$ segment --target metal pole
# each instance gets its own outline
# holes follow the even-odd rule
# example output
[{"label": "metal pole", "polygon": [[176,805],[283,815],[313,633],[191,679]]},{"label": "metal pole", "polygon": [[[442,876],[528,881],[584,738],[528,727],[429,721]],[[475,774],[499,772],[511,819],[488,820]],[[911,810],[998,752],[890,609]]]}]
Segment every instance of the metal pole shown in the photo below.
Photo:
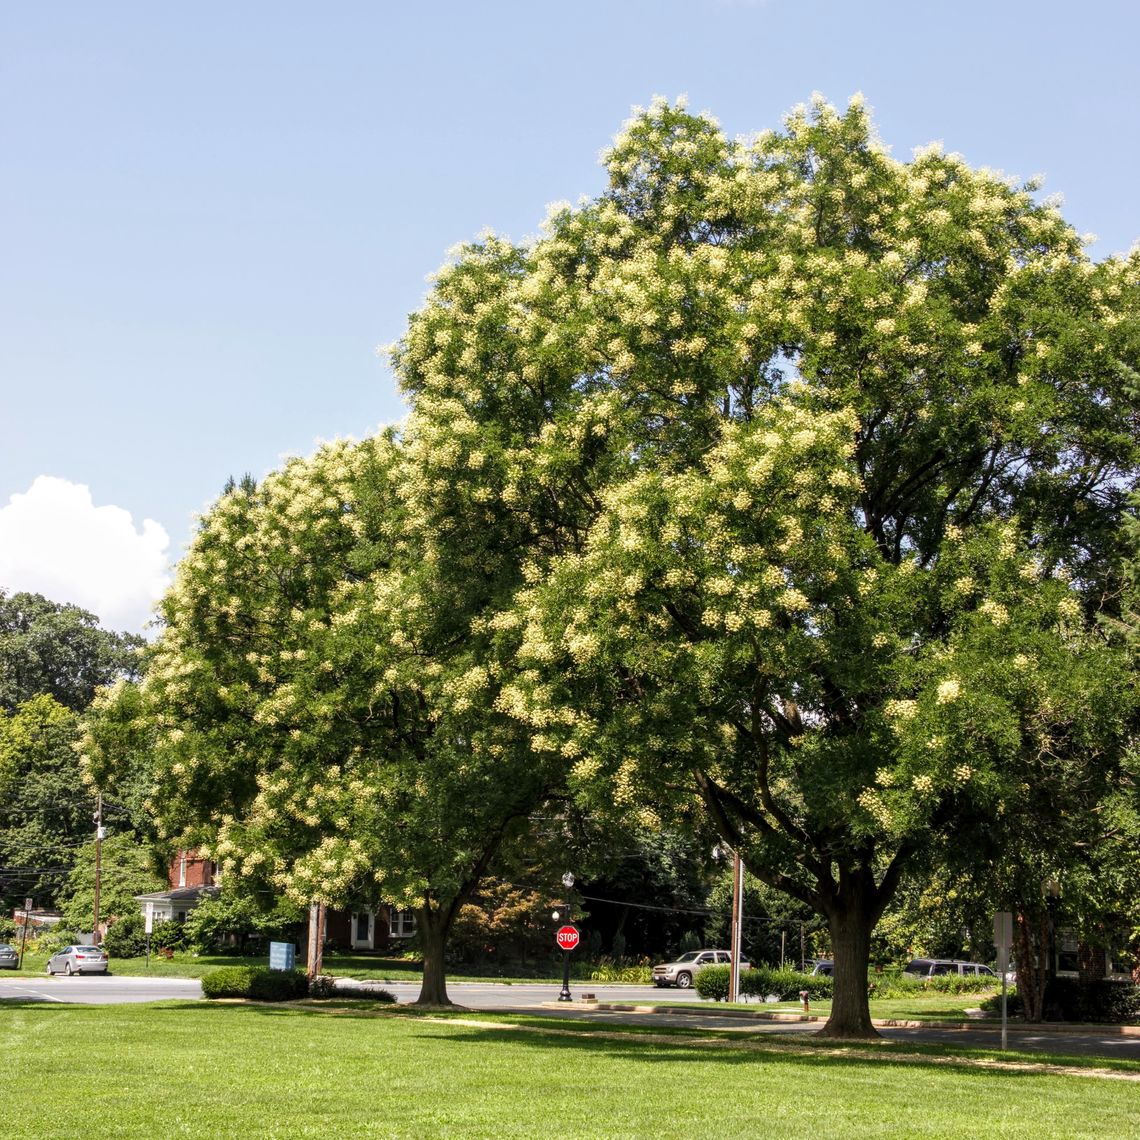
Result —
[{"label": "metal pole", "polygon": [[[563,975],[562,986],[558,996],[558,1002],[569,1002],[573,1000],[569,986],[570,964],[570,950],[563,949]],[[572,926],[572,909],[568,894],[568,900],[566,904],[566,923]]]},{"label": "metal pole", "polygon": [[101,845],[104,833],[102,821],[102,796],[100,791],[97,795],[97,806],[95,816],[96,827],[95,846],[94,910],[93,941],[96,945],[101,944],[100,929],[101,859]]},{"label": "metal pole", "polygon": [[23,962],[28,927],[30,923],[30,913],[33,899],[25,898],[24,918],[18,967],[21,971]]}]

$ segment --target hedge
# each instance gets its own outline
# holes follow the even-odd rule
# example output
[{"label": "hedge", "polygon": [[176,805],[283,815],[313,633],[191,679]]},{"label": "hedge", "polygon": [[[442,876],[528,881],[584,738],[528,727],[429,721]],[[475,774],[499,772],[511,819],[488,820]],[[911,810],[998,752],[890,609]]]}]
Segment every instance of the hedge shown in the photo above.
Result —
[{"label": "hedge", "polygon": [[[1055,978],[1048,983],[1045,994],[1044,1020],[1120,1024],[1140,1020],[1140,986],[1126,981],[1107,979],[1085,982],[1075,978]],[[1014,987],[1008,992],[1008,1012],[1012,1015],[1019,1015],[1023,1012],[1021,1000]],[[1001,1012],[1001,994],[996,994],[982,1003],[982,1008],[990,1012]]]},{"label": "hedge", "polygon": [[286,1001],[306,996],[308,992],[308,978],[303,970],[285,971],[273,970],[263,966],[234,966],[221,968],[204,975],[201,983],[204,996],[211,999],[224,998],[245,998],[262,1001]]},{"label": "hedge", "polygon": [[[830,976],[804,974],[793,970],[760,966],[741,971],[739,985],[740,998],[755,997],[762,1001],[774,995],[781,1001],[799,1001],[802,992],[806,991],[810,1000],[830,999],[833,991],[833,980]],[[709,966],[697,973],[694,979],[694,987],[700,997],[706,1000],[724,1001],[728,996],[730,966]]]}]

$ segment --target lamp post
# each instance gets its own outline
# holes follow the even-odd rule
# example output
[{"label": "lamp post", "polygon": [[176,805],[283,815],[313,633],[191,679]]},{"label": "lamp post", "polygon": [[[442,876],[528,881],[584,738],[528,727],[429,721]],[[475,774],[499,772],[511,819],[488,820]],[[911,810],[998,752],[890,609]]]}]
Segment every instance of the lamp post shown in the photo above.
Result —
[{"label": "lamp post", "polygon": [[[562,945],[560,932],[560,942],[563,952],[563,973],[562,986],[558,996],[558,1001],[572,1002],[572,997],[569,986],[570,956],[572,946]],[[566,890],[565,921],[568,927],[572,925],[572,907],[570,899],[570,892],[575,881],[575,876],[568,870],[562,877],[562,883]],[[553,913],[553,917],[556,922],[560,919],[560,912],[556,909]]]},{"label": "lamp post", "polygon": [[1061,884],[1055,879],[1049,879],[1044,885],[1048,918],[1047,981],[1052,981],[1056,978],[1058,949],[1057,928],[1057,913],[1061,891]]}]

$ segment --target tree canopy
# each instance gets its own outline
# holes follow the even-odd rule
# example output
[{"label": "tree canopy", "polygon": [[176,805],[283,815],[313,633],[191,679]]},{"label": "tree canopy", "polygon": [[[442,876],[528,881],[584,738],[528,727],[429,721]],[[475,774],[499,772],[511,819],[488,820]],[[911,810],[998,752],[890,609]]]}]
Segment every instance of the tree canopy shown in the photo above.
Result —
[{"label": "tree canopy", "polygon": [[[423,1002],[446,1002],[442,951],[449,927],[493,859],[552,785],[551,769],[529,749],[529,732],[496,703],[503,683],[496,665],[495,629],[479,624],[490,574],[471,579],[449,575],[417,532],[403,449],[391,435],[328,445],[308,460],[293,460],[258,486],[236,485],[208,512],[162,606],[165,627],[152,655],[142,692],[121,685],[100,703],[100,723],[151,736],[156,772],[151,804],[164,834],[209,851],[228,875],[267,883],[298,903],[386,903],[417,909],[425,955]],[[113,780],[125,748],[103,747],[93,738],[87,761],[96,781]],[[500,562],[517,557],[503,547]]]},{"label": "tree canopy", "polygon": [[527,550],[526,585],[501,621],[523,623],[510,711],[531,727],[535,753],[570,758],[577,787],[653,811],[696,793],[755,874],[827,915],[838,966],[830,1033],[870,1033],[864,981],[870,931],[907,867],[934,833],[982,842],[1031,795],[1042,805],[1069,778],[1106,787],[1132,694],[1117,682],[1124,664],[1090,624],[1090,614],[1115,604],[1121,511],[1138,469],[1136,418],[1123,379],[1140,354],[1140,253],[1093,264],[1060,214],[1033,192],[931,147],[906,163],[888,155],[857,100],[843,114],[820,102],[793,112],[782,130],[731,143],[711,120],[659,102],[629,122],[606,157],[610,187],[596,202],[553,210],[544,237],[524,247],[493,237],[467,247],[444,269],[393,358],[415,408],[408,429],[440,525],[465,537],[469,573],[505,533]]},{"label": "tree canopy", "polygon": [[87,707],[98,686],[110,684],[118,675],[137,676],[138,652],[144,641],[136,635],[110,632],[99,627],[98,617],[74,605],[52,602],[40,595],[21,592],[8,594],[0,587],[0,707],[9,711],[35,695],[48,694],[75,713]]}]

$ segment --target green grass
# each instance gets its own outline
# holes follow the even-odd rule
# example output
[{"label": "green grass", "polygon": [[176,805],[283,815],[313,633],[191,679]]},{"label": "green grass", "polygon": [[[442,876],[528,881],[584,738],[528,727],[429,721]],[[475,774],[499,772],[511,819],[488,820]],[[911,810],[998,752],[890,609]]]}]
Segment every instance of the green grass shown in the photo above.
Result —
[{"label": "green grass", "polygon": [[369,1012],[342,1006],[330,1011],[294,1007],[176,1003],[90,1007],[7,1002],[0,1006],[7,1103],[35,1106],[35,1135],[44,1140],[98,1132],[101,1137],[546,1137],[553,1132],[586,1137],[864,1137],[1098,1137],[1135,1135],[1136,1082],[979,1065],[974,1055],[948,1060],[914,1049],[875,1045],[850,1050],[820,1043],[764,1041],[758,1046],[706,1034],[644,1035],[597,1029],[549,1034],[533,1018],[531,1030]]}]

